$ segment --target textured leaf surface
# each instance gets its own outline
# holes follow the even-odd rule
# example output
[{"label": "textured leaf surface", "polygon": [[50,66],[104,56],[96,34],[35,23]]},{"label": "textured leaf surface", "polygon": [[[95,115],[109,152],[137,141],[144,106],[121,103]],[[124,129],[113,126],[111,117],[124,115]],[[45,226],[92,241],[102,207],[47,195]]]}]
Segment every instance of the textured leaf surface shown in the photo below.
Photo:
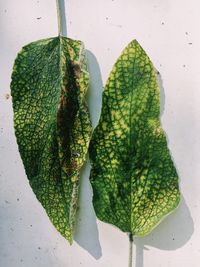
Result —
[{"label": "textured leaf surface", "polygon": [[87,108],[84,97],[88,87],[89,76],[87,71],[83,45],[80,41],[76,41],[62,37],[57,37],[34,42],[24,47],[17,57],[14,65],[12,77],[11,87],[13,102],[15,131],[20,152],[31,187],[57,229],[71,244],[77,204],[80,168],[81,168],[85,160],[91,133],[91,127]]},{"label": "textured leaf surface", "polygon": [[159,89],[154,68],[148,57],[137,41],[133,40],[126,48],[114,66],[106,85],[103,94],[103,100],[101,115],[98,125],[94,131],[89,149],[92,169],[90,178],[94,192],[93,201],[94,207],[97,215],[100,220],[113,224],[120,228],[122,231],[129,232],[136,236],[143,236],[147,234],[168,214],[178,205],[179,201],[178,176],[175,168],[170,156],[165,135],[160,125],[160,100]]}]

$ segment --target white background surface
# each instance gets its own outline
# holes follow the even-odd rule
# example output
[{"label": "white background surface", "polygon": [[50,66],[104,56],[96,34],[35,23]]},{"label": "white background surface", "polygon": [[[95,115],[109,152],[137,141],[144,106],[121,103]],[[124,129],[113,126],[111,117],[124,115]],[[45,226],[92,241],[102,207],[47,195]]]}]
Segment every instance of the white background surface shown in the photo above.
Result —
[{"label": "white background surface", "polygon": [[[135,240],[133,255],[134,267],[200,267],[200,181],[199,177],[200,163],[200,70],[199,66],[200,52],[199,15],[200,5],[198,0],[163,0],[70,0],[65,2],[66,8],[67,33],[68,37],[83,40],[88,51],[88,59],[91,76],[91,86],[89,94],[89,103],[93,126],[95,126],[99,117],[101,102],[101,92],[112,66],[124,47],[134,38],[138,40],[150,57],[162,76],[163,89],[161,91],[161,118],[163,127],[167,133],[169,144],[180,178],[181,192],[184,197],[178,210],[170,216],[147,237]],[[36,199],[29,186],[17,148],[13,127],[13,116],[11,102],[11,98],[6,99],[6,94],[10,93],[9,85],[12,66],[17,53],[22,46],[32,41],[57,35],[56,1],[52,0],[0,0],[0,267],[79,267],[123,267],[128,265],[128,239],[126,235],[112,226],[96,220],[92,204],[92,191],[88,180],[89,172],[89,164],[83,172],[80,199],[80,211],[78,215],[78,230],[76,231],[74,244],[70,247],[66,241],[52,226],[45,212]]]}]

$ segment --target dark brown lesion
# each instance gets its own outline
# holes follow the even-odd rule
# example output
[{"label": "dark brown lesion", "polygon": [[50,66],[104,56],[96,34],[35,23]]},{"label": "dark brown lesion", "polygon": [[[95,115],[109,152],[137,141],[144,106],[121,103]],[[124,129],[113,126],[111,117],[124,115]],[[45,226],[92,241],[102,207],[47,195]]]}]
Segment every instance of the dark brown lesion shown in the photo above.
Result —
[{"label": "dark brown lesion", "polygon": [[61,161],[61,165],[66,171],[68,176],[71,176],[77,168],[77,162],[73,159],[77,156],[73,154],[75,152],[71,150],[71,146],[76,146],[73,134],[74,130],[75,119],[79,109],[79,90],[76,81],[76,76],[74,67],[71,62],[68,62],[66,68],[65,80],[64,82],[65,86],[61,93],[60,106],[57,115],[57,130],[59,146],[59,152],[61,156],[60,161]]}]

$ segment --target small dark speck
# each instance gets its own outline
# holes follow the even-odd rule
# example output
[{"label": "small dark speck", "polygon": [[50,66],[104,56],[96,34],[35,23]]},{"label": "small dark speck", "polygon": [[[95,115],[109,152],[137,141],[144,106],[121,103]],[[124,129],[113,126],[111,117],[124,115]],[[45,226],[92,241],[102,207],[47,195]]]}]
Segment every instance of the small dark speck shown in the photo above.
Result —
[{"label": "small dark speck", "polygon": [[191,42],[187,44],[191,45],[194,43]]},{"label": "small dark speck", "polygon": [[6,204],[10,204],[10,202],[6,200],[5,201]]},{"label": "small dark speck", "polygon": [[39,20],[43,17],[37,17],[37,20]]},{"label": "small dark speck", "polygon": [[10,230],[13,232],[14,230],[11,226]]},{"label": "small dark speck", "polygon": [[5,8],[4,12],[7,13],[7,10]]},{"label": "small dark speck", "polygon": [[175,238],[172,239],[175,240]]},{"label": "small dark speck", "polygon": [[32,227],[32,224],[29,226]]},{"label": "small dark speck", "polygon": [[38,250],[41,250],[41,247],[38,247]]},{"label": "small dark speck", "polygon": [[23,259],[20,259],[20,262],[23,262]]},{"label": "small dark speck", "polygon": [[160,75],[160,72],[159,71],[155,72],[158,74],[156,75]]},{"label": "small dark speck", "polygon": [[163,25],[164,25],[164,22],[160,23]]},{"label": "small dark speck", "polygon": [[186,66],[184,63],[183,65],[184,69]]},{"label": "small dark speck", "polygon": [[19,201],[19,198],[17,198],[17,201]]},{"label": "small dark speck", "polygon": [[10,97],[10,95],[8,94],[5,95],[6,100],[8,100]]},{"label": "small dark speck", "polygon": [[108,20],[108,17],[106,17],[106,20]]},{"label": "small dark speck", "polygon": [[188,32],[185,32],[185,35],[188,35]]}]

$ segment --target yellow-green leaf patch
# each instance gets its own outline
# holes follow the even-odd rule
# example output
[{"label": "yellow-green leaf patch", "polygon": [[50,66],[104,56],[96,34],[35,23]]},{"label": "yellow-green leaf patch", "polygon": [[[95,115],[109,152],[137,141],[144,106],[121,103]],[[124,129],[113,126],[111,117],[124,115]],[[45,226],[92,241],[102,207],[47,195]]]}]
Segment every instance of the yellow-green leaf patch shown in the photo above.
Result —
[{"label": "yellow-green leaf patch", "polygon": [[98,218],[103,221],[110,223],[120,228],[122,231],[131,233],[135,236],[143,236],[147,234],[168,214],[177,207],[180,197],[178,183],[178,176],[167,146],[166,136],[160,124],[160,93],[155,70],[149,58],[136,40],[133,40],[125,49],[115,64],[106,84],[103,94],[102,107],[100,119],[98,124],[93,134],[89,149],[92,168],[90,178],[94,192],[93,201],[94,207]]}]

